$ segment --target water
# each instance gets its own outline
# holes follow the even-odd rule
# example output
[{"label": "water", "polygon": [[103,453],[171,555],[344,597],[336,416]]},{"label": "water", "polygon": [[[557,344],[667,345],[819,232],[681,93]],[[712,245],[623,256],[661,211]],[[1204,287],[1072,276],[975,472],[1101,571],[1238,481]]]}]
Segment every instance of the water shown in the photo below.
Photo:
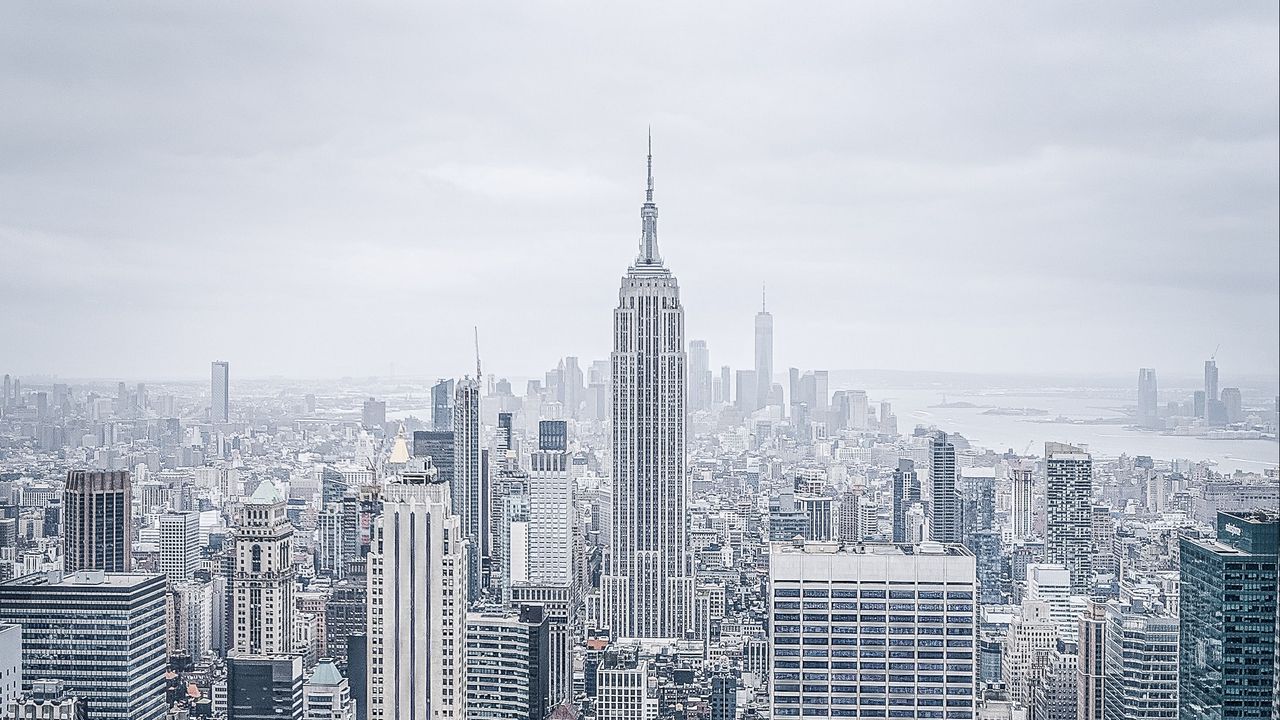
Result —
[{"label": "water", "polygon": [[1185,459],[1216,462],[1218,471],[1229,473],[1237,469],[1256,472],[1280,465],[1280,444],[1270,440],[1213,440],[1129,429],[1123,425],[1087,425],[1041,422],[1061,415],[1071,419],[1122,418],[1125,400],[1065,391],[1017,394],[995,390],[945,395],[947,402],[969,402],[977,405],[1007,408],[1034,408],[1049,411],[1047,416],[1030,417],[983,414],[987,408],[936,408],[944,396],[939,390],[915,388],[886,388],[867,392],[873,402],[890,401],[898,418],[899,433],[909,433],[915,425],[935,425],[941,430],[960,433],[974,445],[1002,452],[1011,448],[1016,452],[1042,455],[1045,441],[1055,441],[1087,446],[1089,451],[1100,456],[1144,455],[1163,460]]}]

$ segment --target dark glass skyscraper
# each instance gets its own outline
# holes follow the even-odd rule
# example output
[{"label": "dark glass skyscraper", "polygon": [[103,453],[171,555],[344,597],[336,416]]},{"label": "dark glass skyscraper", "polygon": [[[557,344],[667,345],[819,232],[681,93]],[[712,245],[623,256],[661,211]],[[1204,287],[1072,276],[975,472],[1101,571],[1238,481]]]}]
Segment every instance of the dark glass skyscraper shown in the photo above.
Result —
[{"label": "dark glass skyscraper", "polygon": [[1277,554],[1280,541],[1280,514],[1260,511],[1233,513],[1223,511],[1218,514],[1216,539],[1180,539],[1179,717],[1183,720],[1223,720],[1235,718],[1266,718],[1272,709],[1277,610]]},{"label": "dark glass skyscraper", "polygon": [[952,544],[960,542],[960,526],[959,501],[956,491],[956,454],[954,444],[949,441],[945,433],[937,432],[930,437],[930,478],[932,491],[931,516],[932,539],[940,543]]},{"label": "dark glass skyscraper", "polygon": [[901,458],[893,474],[892,540],[896,543],[906,542],[906,514],[911,505],[921,501],[921,489],[913,459]]}]

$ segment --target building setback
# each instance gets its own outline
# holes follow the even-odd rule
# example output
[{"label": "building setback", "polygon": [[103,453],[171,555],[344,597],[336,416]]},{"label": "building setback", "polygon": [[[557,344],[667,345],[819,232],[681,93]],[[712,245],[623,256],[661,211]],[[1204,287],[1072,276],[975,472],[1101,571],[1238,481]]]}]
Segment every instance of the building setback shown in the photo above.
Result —
[{"label": "building setback", "polygon": [[64,569],[69,572],[80,570],[101,570],[113,573],[128,573],[132,568],[132,487],[129,471],[96,471],[74,470],[68,472],[63,501],[65,517],[64,534],[65,548]]}]

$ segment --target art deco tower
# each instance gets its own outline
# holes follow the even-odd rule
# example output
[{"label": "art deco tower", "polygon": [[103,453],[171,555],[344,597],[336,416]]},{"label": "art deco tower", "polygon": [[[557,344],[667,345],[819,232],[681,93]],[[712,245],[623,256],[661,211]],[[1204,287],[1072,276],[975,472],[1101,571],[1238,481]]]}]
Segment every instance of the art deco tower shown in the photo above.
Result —
[{"label": "art deco tower", "polygon": [[622,280],[614,321],[611,361],[613,507],[610,563],[604,589],[605,618],[615,636],[646,637],[680,637],[686,627],[692,585],[687,567],[686,382],[686,356],[684,348],[684,319],[676,278],[664,265],[657,246],[657,207],[653,200],[652,156],[650,147],[646,200],[641,209],[642,231],[638,256]]}]

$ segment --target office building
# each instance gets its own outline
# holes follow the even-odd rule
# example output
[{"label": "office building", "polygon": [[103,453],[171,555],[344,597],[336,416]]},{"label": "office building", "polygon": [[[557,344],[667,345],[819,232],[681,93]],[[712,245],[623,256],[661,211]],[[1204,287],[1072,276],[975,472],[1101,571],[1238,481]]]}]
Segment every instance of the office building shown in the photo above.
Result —
[{"label": "office building", "polygon": [[929,445],[931,490],[932,490],[930,523],[933,540],[945,544],[961,542],[959,499],[956,491],[957,471],[955,446],[947,438],[946,433],[936,432],[930,436]]},{"label": "office building", "polygon": [[64,532],[65,546],[64,569],[69,572],[84,569],[93,569],[116,573],[128,573],[132,567],[132,491],[129,471],[96,471],[74,470],[68,472],[63,499],[65,518]]},{"label": "office building", "polygon": [[526,605],[513,612],[473,612],[466,615],[466,718],[490,720],[544,720],[550,710],[549,651],[548,623],[542,607],[537,605]]},{"label": "office building", "polygon": [[1219,394],[1219,384],[1218,369],[1216,365],[1216,360],[1210,359],[1205,361],[1204,366],[1204,389],[1206,406],[1220,399]]},{"label": "office building", "polygon": [[574,482],[570,474],[571,458],[567,449],[567,423],[561,420],[539,422],[539,449],[531,455],[528,483],[529,509],[529,582],[542,585],[571,584],[575,568],[574,535],[577,527],[574,498]]},{"label": "office building", "polygon": [[1138,385],[1138,394],[1136,416],[1138,426],[1145,428],[1160,428],[1157,392],[1156,370],[1152,368],[1143,368],[1139,370]]},{"label": "office building", "polygon": [[1241,390],[1237,387],[1226,387],[1221,390],[1221,401],[1225,415],[1225,423],[1238,423],[1244,420]]},{"label": "office building", "polygon": [[1140,600],[1125,605],[1115,602],[1107,604],[1104,635],[1103,690],[1103,717],[1107,720],[1176,720],[1178,716],[1178,666],[1179,620]]},{"label": "office building", "polygon": [[1034,490],[1034,462],[1020,459],[1010,463],[1011,496],[1011,516],[1013,539],[1018,540],[1029,539],[1032,535],[1033,526]]},{"label": "office building", "polygon": [[427,459],[415,459],[399,478],[385,486],[382,515],[375,520],[373,546],[367,558],[368,576],[368,717],[372,720],[463,720],[465,703],[464,682],[464,646],[469,557],[461,520],[453,511],[449,486],[441,481]]},{"label": "office building", "polygon": [[1104,601],[1091,599],[1077,618],[1078,632],[1077,642],[1078,652],[1077,675],[1077,699],[1076,710],[1078,720],[1102,720],[1107,652],[1107,606]]},{"label": "office building", "polygon": [[490,509],[486,475],[483,471],[481,457],[480,387],[477,367],[477,378],[465,377],[456,383],[453,420],[454,447],[449,488],[452,498],[453,512],[460,520],[464,538],[468,539],[468,598],[473,599],[478,595],[480,588],[482,558],[490,557]]},{"label": "office building", "polygon": [[432,430],[439,432],[447,432],[452,430],[453,412],[453,399],[455,391],[455,380],[442,378],[431,388],[432,406]]},{"label": "office building", "polygon": [[686,472],[686,360],[684,348],[684,318],[676,278],[662,262],[657,243],[657,207],[653,200],[652,157],[650,153],[646,200],[641,210],[642,228],[639,254],[622,279],[618,307],[614,310],[611,388],[613,508],[609,563],[603,583],[609,625],[617,637],[680,637],[685,630],[692,593],[687,551],[687,509],[689,490]]},{"label": "office building", "polygon": [[211,392],[210,421],[215,424],[229,423],[230,419],[229,404],[229,363],[224,361],[214,361],[211,365]]},{"label": "office building", "polygon": [[755,409],[764,408],[769,404],[769,397],[772,386],[773,370],[773,317],[766,309],[763,289],[761,311],[756,314],[754,326],[754,366],[757,385],[755,395]]},{"label": "office building", "polygon": [[24,682],[22,670],[22,628],[18,624],[0,623],[0,713],[21,696]]},{"label": "office building", "polygon": [[712,376],[709,363],[709,351],[705,340],[691,340],[689,344],[689,406],[691,410],[705,410],[710,408],[713,402],[712,387]]},{"label": "office building", "polygon": [[619,644],[613,643],[603,652],[594,674],[596,720],[659,720],[659,708],[656,686],[650,683],[650,659],[641,656],[638,644]]},{"label": "office building", "polygon": [[1093,483],[1092,457],[1080,448],[1061,443],[1048,442],[1045,447],[1046,469],[1046,526],[1045,563],[1064,566],[1071,574],[1071,594],[1087,595],[1093,580]]},{"label": "office building", "polygon": [[232,595],[232,649],[243,655],[284,655],[293,652],[293,592],[295,569],[292,561],[293,527],[286,515],[286,499],[270,478],[261,481],[251,497],[244,503],[240,523],[236,526],[234,538],[235,568],[229,583]]},{"label": "office building", "polygon": [[1059,628],[1059,635],[1062,639],[1074,644],[1079,643],[1079,632],[1077,619],[1079,612],[1073,605],[1070,572],[1060,565],[1032,563],[1026,566],[1026,601],[1042,601],[1048,606],[1051,618]]},{"label": "office building", "polygon": [[1273,708],[1273,684],[1277,613],[1277,552],[1280,539],[1280,517],[1273,512],[1257,511],[1249,512],[1218,512],[1216,539],[1181,538],[1179,542],[1180,577],[1179,690],[1179,717],[1183,720],[1218,720],[1263,717]]},{"label": "office building", "polygon": [[159,516],[158,522],[159,530],[160,569],[167,577],[171,585],[191,579],[199,564],[201,551],[199,513],[192,511],[171,511]]},{"label": "office building", "polygon": [[303,720],[303,689],[302,656],[294,654],[245,654],[233,651],[227,657],[227,720]]},{"label": "office building", "polygon": [[913,459],[900,458],[892,477],[893,506],[892,511],[892,539],[894,543],[900,543],[907,542],[907,513],[911,506],[921,501],[921,488]]},{"label": "office building", "polygon": [[347,678],[343,677],[333,659],[325,658],[319,661],[311,675],[303,684],[302,692],[303,720],[356,720],[356,709]]},{"label": "office building", "polygon": [[577,629],[580,625],[579,611],[581,603],[576,587],[568,585],[552,585],[548,586],[524,584],[512,587],[510,602],[512,606],[541,605],[546,618],[548,631],[548,703],[551,708],[572,700],[573,666],[574,649],[577,644]]},{"label": "office building", "polygon": [[737,370],[735,376],[735,407],[745,414],[750,414],[756,410],[758,382],[757,373],[753,370]]},{"label": "office building", "polygon": [[1033,698],[1034,682],[1049,665],[1051,656],[1057,645],[1060,635],[1058,626],[1051,616],[1049,605],[1043,601],[1029,600],[1023,602],[1018,615],[1014,617],[1006,634],[1003,648],[1001,677],[1008,690],[1010,699],[1019,704],[1030,705]]},{"label": "office building", "polygon": [[64,575],[57,572],[29,575],[0,583],[0,622],[22,625],[22,675],[31,680],[61,680],[68,691],[86,700],[94,720],[159,720],[167,710],[164,675],[167,666],[165,576],[157,574],[106,573],[100,570],[86,570]]},{"label": "office building", "polygon": [[963,546],[927,542],[916,546],[871,544],[856,550],[833,543],[796,542],[771,544],[768,587],[771,697],[774,718],[810,716],[972,718],[975,712],[976,668],[976,580],[974,559]]},{"label": "office building", "polygon": [[366,429],[381,428],[386,424],[386,402],[370,397],[363,401],[361,417],[362,424]]}]

